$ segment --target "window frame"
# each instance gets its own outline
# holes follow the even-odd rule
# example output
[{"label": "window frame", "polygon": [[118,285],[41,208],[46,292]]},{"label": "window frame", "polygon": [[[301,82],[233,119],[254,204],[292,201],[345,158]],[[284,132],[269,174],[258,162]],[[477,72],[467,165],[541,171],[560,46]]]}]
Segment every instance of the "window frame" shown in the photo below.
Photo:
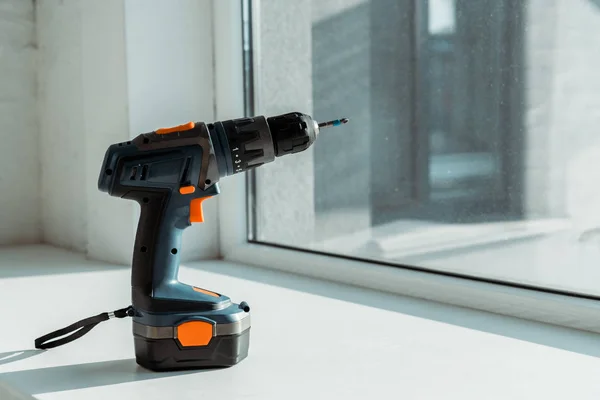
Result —
[{"label": "window frame", "polygon": [[[600,333],[600,302],[589,296],[530,287],[520,285],[474,278],[410,267],[347,258],[271,244],[253,242],[248,234],[252,194],[250,189],[254,182],[254,173],[232,175],[220,183],[222,193],[218,198],[220,255],[225,261],[246,264],[374,290],[412,297],[572,328]],[[257,12],[260,0],[241,0],[234,2],[225,2],[213,0],[214,19],[215,95],[216,119],[232,118],[255,113],[248,105],[247,88],[261,85],[255,74],[251,77],[244,73],[242,53],[251,50],[252,58],[252,67],[256,72],[260,67],[260,39],[258,35],[260,22]],[[253,32],[251,49],[242,42],[243,32],[249,28]],[[248,17],[247,6],[251,7],[251,26],[242,23],[243,17]],[[260,104],[255,90],[250,100],[255,104]]]}]

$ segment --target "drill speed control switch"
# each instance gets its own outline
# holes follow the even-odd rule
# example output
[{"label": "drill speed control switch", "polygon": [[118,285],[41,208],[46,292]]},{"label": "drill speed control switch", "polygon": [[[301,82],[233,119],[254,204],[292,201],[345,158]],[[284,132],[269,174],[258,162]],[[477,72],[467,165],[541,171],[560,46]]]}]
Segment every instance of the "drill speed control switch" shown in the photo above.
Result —
[{"label": "drill speed control switch", "polygon": [[141,211],[133,250],[131,288],[134,345],[137,363],[151,370],[169,370],[185,368],[227,367],[238,363],[248,356],[250,330],[250,307],[244,302],[237,303],[218,291],[178,281],[178,274],[182,232],[193,223],[202,223],[204,219],[202,204],[220,193],[219,182],[225,177],[243,172],[273,161],[279,157],[304,151],[315,142],[321,129],[346,123],[347,118],[319,124],[306,114],[293,112],[270,117],[259,116],[207,123],[193,122],[140,134],[129,142],[113,144],[107,149],[98,179],[98,189],[112,196],[138,202]]}]

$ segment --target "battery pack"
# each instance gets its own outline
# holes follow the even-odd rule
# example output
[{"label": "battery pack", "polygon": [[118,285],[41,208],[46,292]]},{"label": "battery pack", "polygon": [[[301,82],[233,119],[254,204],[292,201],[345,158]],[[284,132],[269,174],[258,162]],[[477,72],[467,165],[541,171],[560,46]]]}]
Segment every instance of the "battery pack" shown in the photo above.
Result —
[{"label": "battery pack", "polygon": [[[228,367],[235,365],[247,357],[249,348],[250,328],[250,314],[241,310],[237,307],[232,307],[233,313],[228,309],[201,314],[186,313],[177,315],[171,314],[164,315],[143,313],[143,318],[133,318],[133,330],[136,362],[143,367],[155,371]],[[145,323],[139,322],[143,319]]]}]

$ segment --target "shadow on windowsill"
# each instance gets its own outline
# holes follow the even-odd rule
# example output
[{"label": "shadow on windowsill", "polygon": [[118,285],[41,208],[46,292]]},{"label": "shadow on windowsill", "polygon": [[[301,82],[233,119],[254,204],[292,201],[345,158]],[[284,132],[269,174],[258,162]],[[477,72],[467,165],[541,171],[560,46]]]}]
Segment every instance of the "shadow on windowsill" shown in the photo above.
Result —
[{"label": "shadow on windowsill", "polygon": [[159,373],[147,370],[137,365],[135,359],[122,359],[100,362],[59,366],[0,373],[0,381],[4,381],[16,389],[32,395],[111,385],[154,379],[164,378],[178,375],[195,374],[210,370],[187,370],[163,372]]},{"label": "shadow on windowsill", "polygon": [[0,353],[0,365],[2,365],[10,363],[29,358],[44,352],[44,350],[34,349],[27,350],[23,350]]}]

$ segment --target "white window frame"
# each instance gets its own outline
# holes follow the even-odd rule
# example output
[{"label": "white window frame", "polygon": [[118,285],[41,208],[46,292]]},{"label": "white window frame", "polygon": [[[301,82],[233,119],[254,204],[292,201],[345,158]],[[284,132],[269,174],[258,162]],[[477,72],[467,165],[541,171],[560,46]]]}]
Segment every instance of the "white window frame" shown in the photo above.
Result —
[{"label": "white window frame", "polygon": [[[222,193],[219,197],[219,229],[220,253],[225,261],[248,264],[345,284],[419,298],[531,320],[600,333],[600,301],[576,295],[570,296],[551,291],[543,291],[444,275],[439,273],[414,270],[318,254],[310,252],[248,242],[247,209],[247,184],[245,175],[234,175],[221,182]],[[214,9],[216,118],[221,119],[238,117],[244,114],[244,94],[242,28],[242,1],[220,1],[214,0]],[[255,69],[260,69],[260,40],[257,36],[259,21],[255,10],[253,18]],[[254,84],[257,88],[262,83],[255,79]],[[254,0],[254,8],[258,8],[258,1]]]}]

